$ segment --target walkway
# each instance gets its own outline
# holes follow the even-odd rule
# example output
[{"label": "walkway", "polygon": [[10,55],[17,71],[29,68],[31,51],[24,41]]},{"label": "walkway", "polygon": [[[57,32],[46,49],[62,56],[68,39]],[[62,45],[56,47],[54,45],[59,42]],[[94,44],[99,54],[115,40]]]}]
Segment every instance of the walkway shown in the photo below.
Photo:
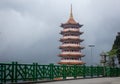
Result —
[{"label": "walkway", "polygon": [[115,77],[111,78],[99,78],[87,79],[83,79],[73,80],[61,81],[52,82],[38,83],[35,84],[120,84],[120,77]]}]

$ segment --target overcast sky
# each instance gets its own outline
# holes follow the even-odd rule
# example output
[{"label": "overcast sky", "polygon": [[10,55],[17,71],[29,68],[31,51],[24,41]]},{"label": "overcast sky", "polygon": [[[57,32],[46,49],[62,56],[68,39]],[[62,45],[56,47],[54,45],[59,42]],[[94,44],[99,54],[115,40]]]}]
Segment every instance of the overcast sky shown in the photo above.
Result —
[{"label": "overcast sky", "polygon": [[58,48],[60,44],[59,39],[62,36],[59,34],[62,29],[60,26],[61,23],[65,23],[68,20],[70,11],[70,6],[72,3],[73,7],[73,14],[76,21],[84,25],[81,29],[84,33],[84,34],[80,36],[86,41],[82,41],[82,45],[86,47],[82,52],[86,55],[83,60],[88,64],[91,64],[91,60],[90,49],[88,45],[92,44],[96,46],[93,49],[93,59],[92,63],[97,64],[99,64],[100,56],[99,54],[103,51],[109,51],[111,48],[116,36],[118,31],[120,31],[120,0],[0,0],[0,62],[6,62],[17,61],[20,63],[30,63],[37,62],[41,64],[57,63],[60,59],[57,55],[61,52]]}]

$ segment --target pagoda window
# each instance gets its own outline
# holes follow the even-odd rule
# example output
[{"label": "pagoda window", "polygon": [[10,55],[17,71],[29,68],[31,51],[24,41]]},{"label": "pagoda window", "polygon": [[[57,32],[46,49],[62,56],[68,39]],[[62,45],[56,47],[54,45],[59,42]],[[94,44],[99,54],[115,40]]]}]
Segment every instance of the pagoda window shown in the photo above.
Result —
[{"label": "pagoda window", "polygon": [[66,42],[63,42],[63,44],[66,44]]},{"label": "pagoda window", "polygon": [[66,58],[66,60],[69,60],[69,58]]}]

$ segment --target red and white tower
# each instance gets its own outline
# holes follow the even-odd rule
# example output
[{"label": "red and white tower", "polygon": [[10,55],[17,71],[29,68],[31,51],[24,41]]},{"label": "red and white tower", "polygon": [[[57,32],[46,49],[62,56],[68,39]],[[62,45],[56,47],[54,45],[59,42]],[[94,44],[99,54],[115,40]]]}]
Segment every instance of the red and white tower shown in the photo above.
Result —
[{"label": "red and white tower", "polygon": [[75,65],[81,65],[85,63],[81,60],[81,57],[85,56],[81,53],[81,51],[84,47],[80,45],[80,41],[81,42],[84,40],[80,38],[80,35],[84,33],[80,31],[80,29],[83,25],[80,24],[75,21],[73,17],[72,10],[72,4],[71,6],[70,16],[67,22],[63,24],[61,24],[61,27],[64,29],[59,33],[64,37],[60,38],[60,42],[63,44],[59,47],[61,49],[61,53],[58,55],[62,58],[61,59],[59,63],[60,64]]}]

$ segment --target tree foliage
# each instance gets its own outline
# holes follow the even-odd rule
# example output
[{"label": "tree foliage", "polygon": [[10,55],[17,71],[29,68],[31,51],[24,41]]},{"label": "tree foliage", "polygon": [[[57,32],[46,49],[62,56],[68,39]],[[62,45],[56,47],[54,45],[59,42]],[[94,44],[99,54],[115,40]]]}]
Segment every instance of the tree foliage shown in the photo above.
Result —
[{"label": "tree foliage", "polygon": [[117,56],[116,55],[116,53],[117,49],[113,49],[108,52],[106,53],[111,57]]},{"label": "tree foliage", "polygon": [[113,60],[116,55],[119,63],[120,65],[120,32],[118,32],[118,36],[117,34],[115,41],[114,39],[114,43],[111,50],[108,52],[109,56],[111,56]]}]

